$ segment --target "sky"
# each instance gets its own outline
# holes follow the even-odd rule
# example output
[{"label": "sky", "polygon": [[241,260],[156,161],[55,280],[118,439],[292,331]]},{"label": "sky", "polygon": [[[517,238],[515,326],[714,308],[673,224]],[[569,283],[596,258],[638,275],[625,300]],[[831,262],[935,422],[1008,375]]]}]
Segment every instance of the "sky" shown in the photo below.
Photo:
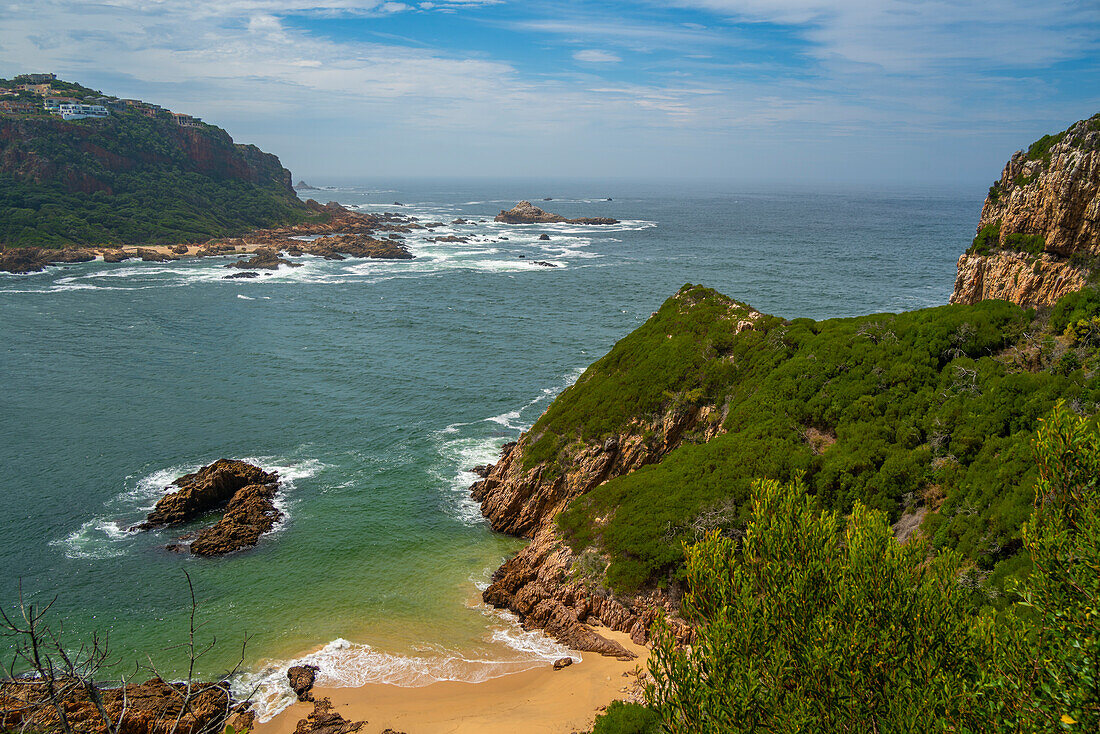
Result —
[{"label": "sky", "polygon": [[44,70],[117,96],[142,98],[220,125],[237,139],[277,154],[296,176],[314,182],[402,177],[626,179],[816,185],[989,185],[1014,150],[1100,110],[1100,0],[735,0],[607,1],[438,0],[431,2],[353,0],[0,0],[0,77]]}]

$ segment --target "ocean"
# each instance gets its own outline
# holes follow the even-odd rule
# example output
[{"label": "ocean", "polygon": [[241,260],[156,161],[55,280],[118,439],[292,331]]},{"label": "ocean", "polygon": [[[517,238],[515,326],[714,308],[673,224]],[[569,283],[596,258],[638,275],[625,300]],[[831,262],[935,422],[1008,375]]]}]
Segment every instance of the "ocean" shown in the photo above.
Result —
[{"label": "ocean", "polygon": [[[405,241],[417,258],[410,261],[301,259],[306,265],[250,280],[226,280],[225,258],[166,263],[74,264],[24,276],[0,274],[0,426],[0,603],[13,610],[21,586],[29,602],[55,602],[50,615],[74,648],[94,630],[105,632],[123,673],[150,659],[168,677],[182,673],[189,606],[185,569],[194,581],[202,639],[218,638],[214,651],[199,660],[202,675],[216,676],[243,656],[242,693],[255,689],[265,719],[292,700],[283,675],[289,660],[319,663],[321,685],[479,680],[533,667],[567,654],[560,645],[479,602],[493,569],[524,542],[492,533],[467,495],[472,466],[494,461],[498,448],[531,425],[559,392],[685,283],[701,283],[777,316],[819,319],[922,308],[947,303],[958,257],[974,235],[983,190],[754,190],[718,185],[519,181],[346,182],[303,196],[445,223]],[[164,551],[179,530],[130,533],[172,479],[222,457],[245,459],[281,473],[283,522],[251,550],[214,560]],[[611,216],[622,222],[611,226],[494,224],[491,217],[523,198],[568,217]],[[428,237],[467,235],[468,243],[430,243]]]}]

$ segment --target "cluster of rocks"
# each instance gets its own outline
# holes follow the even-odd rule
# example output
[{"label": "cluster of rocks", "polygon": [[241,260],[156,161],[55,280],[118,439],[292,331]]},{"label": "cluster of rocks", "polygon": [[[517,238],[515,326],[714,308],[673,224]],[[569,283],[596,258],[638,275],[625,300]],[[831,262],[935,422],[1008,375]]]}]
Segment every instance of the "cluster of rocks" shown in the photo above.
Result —
[{"label": "cluster of rocks", "polygon": [[[255,545],[262,534],[271,530],[282,515],[273,502],[279,487],[278,475],[243,461],[220,459],[212,464],[177,479],[170,485],[178,488],[160,499],[144,521],[131,529],[140,530],[179,526],[190,522],[212,511],[224,508],[223,516],[213,525],[202,529],[194,536],[186,536],[180,540],[193,538],[187,548],[193,555],[206,556],[222,555]],[[174,543],[167,548],[179,551],[185,550],[184,544]]]},{"label": "cluster of rocks", "polygon": [[592,225],[610,225],[620,223],[616,219],[600,217],[588,217],[569,219],[563,216],[545,211],[525,200],[520,202],[510,210],[502,210],[493,220],[497,222],[512,224],[555,223],[562,223]]},{"label": "cluster of rocks", "polygon": [[1,247],[0,252],[0,271],[21,274],[40,271],[52,264],[75,263],[94,260],[96,256],[93,251],[82,248],[69,248],[55,249],[35,247]]},{"label": "cluster of rocks", "polygon": [[[113,730],[130,734],[197,734],[201,732],[222,731],[230,724],[238,732],[252,728],[255,718],[247,703],[234,700],[226,683],[194,683],[187,707],[181,711],[187,687],[186,683],[168,683],[156,677],[141,684],[132,684],[122,688],[96,688],[95,693],[103,707],[102,712],[90,692],[80,681],[61,679],[55,681],[55,690],[64,692],[59,705],[73,734],[104,734]],[[49,701],[47,684],[39,680],[19,678],[0,681],[0,731],[62,731],[62,721],[57,709]],[[110,730],[104,720],[104,713],[111,720]]]},{"label": "cluster of rocks", "polygon": [[0,270],[15,273],[39,272],[50,265],[90,261],[101,255],[105,262],[116,263],[136,258],[146,262],[171,262],[189,254],[199,257],[232,255],[244,251],[256,251],[252,260],[233,263],[231,267],[275,269],[280,265],[295,265],[279,256],[282,251],[291,256],[311,254],[335,260],[351,257],[394,259],[410,259],[414,256],[404,247],[391,239],[418,229],[425,229],[416,219],[391,213],[371,214],[352,211],[335,202],[323,205],[310,199],[305,204],[311,211],[325,215],[325,221],[308,222],[277,228],[257,229],[241,237],[217,238],[198,245],[179,244],[167,248],[168,252],[151,248],[91,247],[44,248],[40,247],[0,247]]}]

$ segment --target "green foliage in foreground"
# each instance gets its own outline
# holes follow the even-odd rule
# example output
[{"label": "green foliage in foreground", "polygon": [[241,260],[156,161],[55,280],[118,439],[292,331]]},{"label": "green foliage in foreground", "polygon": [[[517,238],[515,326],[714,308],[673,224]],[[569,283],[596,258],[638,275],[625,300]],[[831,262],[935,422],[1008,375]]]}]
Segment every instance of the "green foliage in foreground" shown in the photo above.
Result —
[{"label": "green foliage in foreground", "polygon": [[691,649],[677,649],[671,633],[661,631],[649,668],[655,679],[646,697],[669,734],[765,731],[788,732],[882,732],[971,731],[994,732],[1097,731],[1100,727],[1100,578],[1100,435],[1094,422],[1058,409],[1040,429],[1035,447],[1040,472],[1035,505],[1023,537],[1035,571],[1014,589],[1014,606],[998,617],[970,617],[960,555],[951,552],[934,555],[923,542],[897,543],[884,516],[858,503],[845,522],[834,512],[821,512],[800,482],[761,481],[754,484],[751,516],[741,543],[714,533],[687,550],[688,589],[682,608],[699,626]]},{"label": "green foliage in foreground", "polygon": [[213,126],[184,130],[167,117],[149,118],[132,111],[122,111],[104,119],[89,119],[67,122],[55,117],[0,118],[0,161],[10,161],[12,165],[0,165],[0,244],[11,246],[53,246],[91,244],[152,244],[202,241],[213,237],[239,234],[250,229],[300,221],[311,216],[289,186],[287,175],[277,158],[251,146],[235,145],[225,132]]},{"label": "green foliage in foreground", "polygon": [[[787,482],[800,474],[823,508],[847,513],[858,502],[896,521],[905,507],[933,509],[923,526],[938,548],[955,548],[974,564],[971,576],[981,604],[1002,593],[1004,579],[1027,571],[1019,531],[1030,510],[1030,488],[1036,473],[1028,443],[1038,421],[1061,398],[1094,407],[1100,398],[1100,378],[1054,359],[1062,348],[1053,338],[1036,339],[1043,329],[1019,306],[996,301],[829,321],[762,319],[754,330],[734,334],[738,317],[722,317],[730,301],[705,289],[687,286],[642,327],[622,340],[551,407],[532,431],[537,445],[602,439],[607,434],[630,429],[630,419],[654,420],[665,412],[706,404],[725,410],[724,433],[705,443],[687,443],[653,464],[607,482],[573,501],[558,522],[576,552],[591,548],[606,558],[606,581],[614,591],[631,592],[650,582],[674,582],[683,565],[682,543],[695,541],[707,529],[733,531],[747,520],[751,480],[758,477]],[[680,364],[671,387],[652,366],[654,362]],[[1041,365],[1020,366],[1025,352]]]},{"label": "green foliage in foreground", "polygon": [[614,701],[607,708],[606,712],[596,718],[591,734],[659,734],[662,730],[660,724],[660,717],[655,711],[639,704],[627,703],[620,701]]}]

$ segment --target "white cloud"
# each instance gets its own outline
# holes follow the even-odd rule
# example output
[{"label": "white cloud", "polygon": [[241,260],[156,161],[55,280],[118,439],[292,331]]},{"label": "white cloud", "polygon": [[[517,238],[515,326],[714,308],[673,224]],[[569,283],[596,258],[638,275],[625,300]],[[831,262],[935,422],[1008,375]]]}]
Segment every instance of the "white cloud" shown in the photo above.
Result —
[{"label": "white cloud", "polygon": [[589,63],[618,63],[622,61],[621,57],[617,55],[603,50],[593,49],[587,49],[578,51],[573,53],[573,58],[578,61]]},{"label": "white cloud", "polygon": [[967,63],[1001,67],[1020,67],[1048,65],[1100,47],[1096,33],[1100,20],[1100,3],[1076,0],[1000,0],[993,5],[987,0],[676,0],[665,4],[709,10],[735,20],[775,23],[801,28],[803,37],[814,45],[810,53],[822,59],[872,65],[890,73],[913,74]]}]

